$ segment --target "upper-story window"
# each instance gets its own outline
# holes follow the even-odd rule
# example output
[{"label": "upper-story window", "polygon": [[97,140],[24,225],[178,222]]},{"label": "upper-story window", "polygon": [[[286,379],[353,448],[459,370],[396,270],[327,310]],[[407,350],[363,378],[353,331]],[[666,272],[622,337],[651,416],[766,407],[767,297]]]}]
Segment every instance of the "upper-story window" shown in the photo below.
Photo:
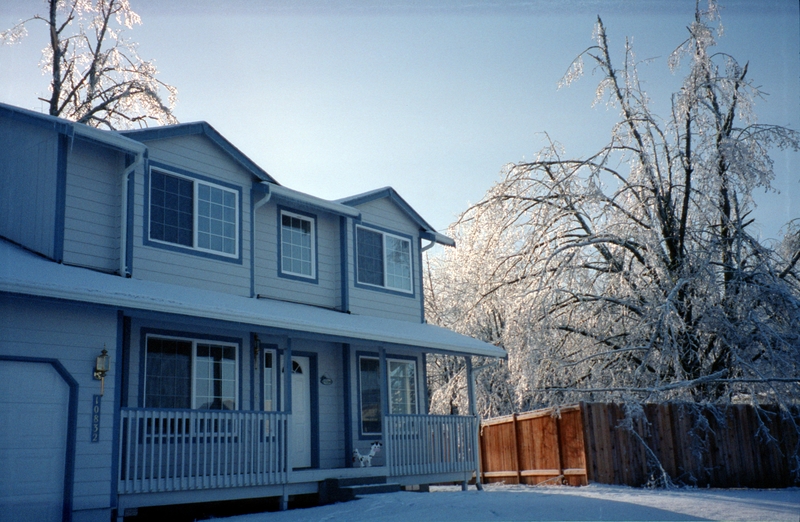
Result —
[{"label": "upper-story window", "polygon": [[360,283],[408,293],[412,293],[412,282],[411,241],[406,238],[373,229],[357,226],[356,230],[357,256],[357,282]]},{"label": "upper-story window", "polygon": [[315,221],[313,217],[284,210],[280,210],[280,274],[311,279],[316,278],[316,254]]},{"label": "upper-story window", "polygon": [[235,191],[213,183],[152,169],[150,180],[149,239],[231,257],[238,256],[239,204],[239,194]]}]

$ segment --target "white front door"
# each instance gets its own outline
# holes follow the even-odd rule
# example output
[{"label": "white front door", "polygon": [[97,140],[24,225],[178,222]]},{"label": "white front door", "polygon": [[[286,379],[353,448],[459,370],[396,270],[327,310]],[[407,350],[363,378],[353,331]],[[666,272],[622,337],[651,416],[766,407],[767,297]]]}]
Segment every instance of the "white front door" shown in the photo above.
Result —
[{"label": "white front door", "polygon": [[290,432],[291,447],[290,464],[292,468],[304,468],[311,467],[311,404],[310,381],[310,358],[301,356],[292,356],[292,410]]}]

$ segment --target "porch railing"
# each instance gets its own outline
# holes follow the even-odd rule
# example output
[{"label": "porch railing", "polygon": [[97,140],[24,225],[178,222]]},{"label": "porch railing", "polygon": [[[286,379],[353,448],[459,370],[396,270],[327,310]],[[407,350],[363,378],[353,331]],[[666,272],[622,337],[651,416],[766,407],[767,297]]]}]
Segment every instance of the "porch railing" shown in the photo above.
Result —
[{"label": "porch railing", "polygon": [[387,463],[391,476],[449,473],[475,471],[477,463],[477,421],[475,417],[469,416],[405,415],[391,415],[386,417],[386,429]]},{"label": "porch railing", "polygon": [[120,494],[279,484],[287,482],[287,453],[288,413],[270,412],[184,410],[121,408],[118,490]]}]

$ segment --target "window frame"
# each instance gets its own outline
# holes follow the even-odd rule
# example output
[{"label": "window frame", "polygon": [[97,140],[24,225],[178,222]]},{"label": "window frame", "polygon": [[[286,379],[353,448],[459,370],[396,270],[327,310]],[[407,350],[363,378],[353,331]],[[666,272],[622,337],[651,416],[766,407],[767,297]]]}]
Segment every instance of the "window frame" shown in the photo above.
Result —
[{"label": "window frame", "polygon": [[[242,243],[241,239],[242,229],[242,194],[241,187],[195,174],[181,169],[154,162],[149,162],[146,179],[145,196],[144,244],[174,251],[193,254],[241,263],[241,257]],[[153,185],[152,180],[153,172],[192,182],[192,244],[188,245],[152,237]],[[233,237],[234,245],[232,253],[199,246],[198,235],[203,233],[199,232],[198,222],[201,217],[199,211],[199,193],[201,184],[233,195],[235,208],[234,213],[235,220]]]},{"label": "window frame", "polygon": [[[151,339],[186,342],[191,343],[190,379],[190,395],[189,400],[190,410],[214,411],[237,411],[241,403],[241,386],[240,355],[239,357],[240,346],[237,342],[210,337],[197,337],[189,335],[163,333],[157,332],[143,332],[142,369],[141,394],[143,407],[157,409],[185,409],[183,408],[160,408],[152,406],[147,406],[148,391],[147,390],[148,376],[147,372],[149,351],[148,346]],[[233,349],[234,356],[233,363],[234,372],[233,379],[233,409],[218,409],[202,408],[198,407],[197,386],[198,375],[197,371],[198,345],[208,345],[219,346]]]},{"label": "window frame", "polygon": [[[319,280],[318,273],[318,249],[317,216],[313,214],[283,207],[278,205],[277,222],[277,241],[278,245],[277,260],[277,272],[279,277],[317,284]],[[293,272],[289,270],[284,270],[283,252],[284,248],[283,239],[284,234],[283,227],[283,215],[310,222],[311,275]]]},{"label": "window frame", "polygon": [[[420,361],[417,357],[396,355],[386,356],[385,361],[387,366],[386,371],[387,378],[386,382],[382,382],[380,377],[381,371],[380,358],[379,354],[368,352],[357,352],[356,357],[357,384],[358,406],[358,419],[359,439],[364,440],[383,434],[383,408],[382,404],[384,387],[379,388],[380,392],[378,402],[378,409],[380,413],[379,419],[381,431],[377,432],[368,432],[363,430],[363,412],[361,364],[362,359],[370,359],[378,362],[378,382],[380,386],[385,386],[386,396],[389,401],[389,415],[418,415],[420,411],[420,384],[419,365]],[[414,370],[414,380],[413,387],[415,395],[415,412],[411,413],[392,413],[391,390],[390,386],[391,378],[389,367],[392,362],[408,364],[413,364]]]},{"label": "window frame", "polygon": [[[281,406],[278,402],[279,396],[280,380],[279,360],[277,347],[270,347],[264,348],[262,345],[262,354],[260,366],[263,372],[261,376],[262,402],[262,410],[266,412],[275,412],[280,411]],[[269,399],[267,396],[267,374],[271,374],[271,390]],[[267,356],[271,358],[271,368],[266,368]],[[271,409],[267,409],[266,403],[268,399],[271,401]]]},{"label": "window frame", "polygon": [[[354,267],[355,271],[354,284],[356,287],[379,291],[407,297],[414,297],[416,293],[415,284],[416,285],[414,255],[414,242],[412,236],[389,230],[377,226],[360,223],[361,224],[355,224],[353,241],[354,249]],[[359,274],[362,270],[359,269],[359,246],[358,235],[360,229],[381,235],[383,284],[379,285],[372,283],[364,282],[359,279]],[[404,242],[408,244],[408,261],[410,289],[402,288],[388,285],[388,267],[386,239],[388,237]]]}]

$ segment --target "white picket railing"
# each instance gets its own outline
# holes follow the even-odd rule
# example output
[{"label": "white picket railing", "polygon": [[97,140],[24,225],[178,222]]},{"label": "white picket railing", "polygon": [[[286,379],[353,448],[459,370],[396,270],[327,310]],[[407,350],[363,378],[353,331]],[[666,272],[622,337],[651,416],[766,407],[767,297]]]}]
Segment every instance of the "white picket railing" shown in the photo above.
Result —
[{"label": "white picket railing", "polygon": [[289,415],[285,413],[265,412],[121,408],[118,490],[119,494],[191,490],[229,487],[280,484],[287,482],[287,435]]},{"label": "white picket railing", "polygon": [[390,476],[433,474],[476,471],[477,462],[477,420],[473,416],[403,415],[390,415],[385,418],[387,455]]}]

